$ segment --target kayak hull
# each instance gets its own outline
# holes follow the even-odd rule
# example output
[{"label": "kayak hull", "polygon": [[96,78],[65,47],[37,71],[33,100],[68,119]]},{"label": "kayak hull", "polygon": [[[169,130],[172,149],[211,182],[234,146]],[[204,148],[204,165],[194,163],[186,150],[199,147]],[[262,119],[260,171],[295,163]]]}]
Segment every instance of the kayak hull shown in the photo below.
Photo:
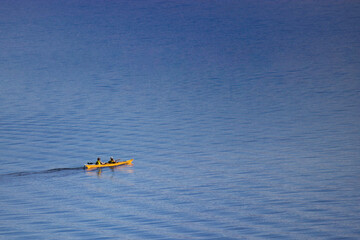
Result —
[{"label": "kayak hull", "polygon": [[92,164],[85,164],[84,167],[86,169],[93,169],[107,167],[114,167],[124,165],[128,165],[132,164],[133,159],[129,159],[131,160],[124,161],[113,163],[105,163],[100,165]]}]

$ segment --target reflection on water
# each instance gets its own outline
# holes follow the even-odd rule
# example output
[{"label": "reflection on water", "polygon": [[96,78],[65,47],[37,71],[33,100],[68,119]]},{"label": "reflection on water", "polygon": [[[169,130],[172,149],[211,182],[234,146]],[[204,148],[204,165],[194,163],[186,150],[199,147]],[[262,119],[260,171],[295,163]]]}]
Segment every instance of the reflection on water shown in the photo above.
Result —
[{"label": "reflection on water", "polygon": [[91,169],[86,169],[86,175],[93,176],[101,177],[101,176],[103,172],[107,173],[111,173],[113,174],[117,172],[123,172],[129,174],[134,173],[134,170],[130,168],[131,169],[127,169],[132,166],[133,166],[133,164],[129,164],[127,165],[118,166],[112,167],[101,168]]}]

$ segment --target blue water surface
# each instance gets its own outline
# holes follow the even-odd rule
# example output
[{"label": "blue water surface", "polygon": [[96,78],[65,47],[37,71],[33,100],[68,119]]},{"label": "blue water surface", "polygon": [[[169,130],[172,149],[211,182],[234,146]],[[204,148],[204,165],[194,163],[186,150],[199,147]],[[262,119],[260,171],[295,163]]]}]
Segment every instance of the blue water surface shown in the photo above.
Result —
[{"label": "blue water surface", "polygon": [[[0,7],[0,239],[360,239],[360,51],[360,4],[355,1],[232,1],[144,1],[46,1],[2,0]],[[111,156],[125,160],[134,158],[134,165],[86,172],[81,166],[100,157],[106,162]]]}]

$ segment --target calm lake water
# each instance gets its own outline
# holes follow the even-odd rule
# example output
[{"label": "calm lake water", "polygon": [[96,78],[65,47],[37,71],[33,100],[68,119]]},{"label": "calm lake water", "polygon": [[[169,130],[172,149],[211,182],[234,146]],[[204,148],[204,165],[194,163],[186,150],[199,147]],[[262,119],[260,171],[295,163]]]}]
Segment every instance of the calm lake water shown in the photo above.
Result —
[{"label": "calm lake water", "polygon": [[[360,239],[360,1],[354,1],[144,1],[40,1],[2,0],[0,7],[0,239],[308,239]],[[86,172],[82,165],[99,157],[106,162],[110,156],[126,160],[134,157],[134,165]]]}]

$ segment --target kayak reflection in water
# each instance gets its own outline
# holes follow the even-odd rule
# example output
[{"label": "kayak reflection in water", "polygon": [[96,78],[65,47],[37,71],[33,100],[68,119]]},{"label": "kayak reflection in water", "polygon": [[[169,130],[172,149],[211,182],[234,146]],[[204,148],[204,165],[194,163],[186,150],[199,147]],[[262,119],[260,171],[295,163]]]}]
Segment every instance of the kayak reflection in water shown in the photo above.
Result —
[{"label": "kayak reflection in water", "polygon": [[99,165],[103,164],[98,156],[96,163],[94,164]]},{"label": "kayak reflection in water", "polygon": [[116,161],[112,158],[114,157],[110,157],[110,161],[109,159],[108,163],[116,163]]}]

